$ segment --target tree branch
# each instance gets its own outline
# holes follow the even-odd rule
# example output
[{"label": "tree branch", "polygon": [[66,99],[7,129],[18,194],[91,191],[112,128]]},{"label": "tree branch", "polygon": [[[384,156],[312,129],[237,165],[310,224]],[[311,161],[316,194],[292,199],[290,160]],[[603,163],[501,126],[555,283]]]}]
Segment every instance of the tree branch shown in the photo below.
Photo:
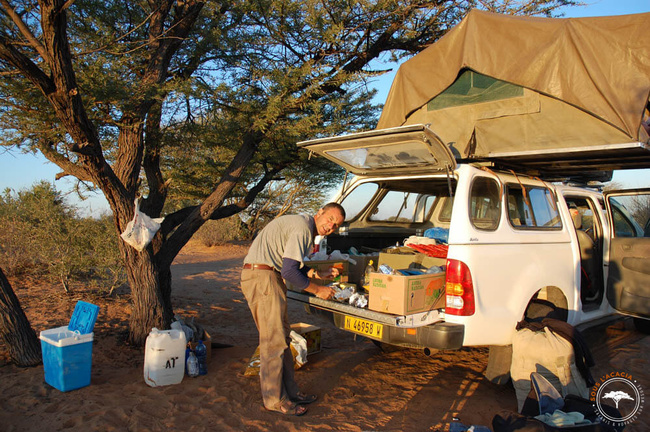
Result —
[{"label": "tree branch", "polygon": [[[150,7],[155,10],[150,14],[149,41],[149,57],[141,83],[141,87],[145,89],[144,96],[133,104],[133,109],[129,110],[131,114],[122,118],[122,124],[115,165],[115,169],[118,176],[124,183],[127,190],[132,190],[136,187],[143,158],[145,145],[143,141],[142,130],[145,119],[152,109],[161,99],[164,95],[157,94],[156,87],[164,83],[168,76],[169,62],[189,33],[204,2],[189,0],[182,2],[175,9],[175,18],[169,30],[165,30],[164,23],[175,1],[167,0],[163,3],[149,0]],[[156,169],[150,163],[158,163],[155,157],[148,162],[150,168],[144,167],[149,180],[156,182],[155,187],[163,186],[162,176],[156,180]],[[164,195],[156,195],[156,202],[151,201],[150,214],[159,214],[164,203]],[[152,136],[148,141],[148,148],[157,147]],[[155,123],[155,112],[153,119]]]},{"label": "tree branch", "polygon": [[145,126],[145,135],[143,165],[149,191],[149,195],[145,201],[143,209],[149,215],[156,216],[161,213],[167,196],[167,184],[164,180],[160,167],[160,153],[162,134],[160,129],[161,125],[162,111],[162,101],[157,100],[149,111]]},{"label": "tree branch", "polygon": [[[263,191],[267,184],[274,179],[275,175],[286,167],[277,167],[277,168],[267,172],[248,192],[245,197],[236,202],[229,205],[219,207],[209,219],[212,220],[217,220],[231,216],[244,210],[251,205],[259,193]],[[199,206],[190,206],[179,210],[166,216],[161,225],[161,233],[166,236],[176,227],[182,223],[192,212],[196,210]]]},{"label": "tree branch", "polygon": [[4,36],[0,35],[0,58],[13,66],[20,71],[38,88],[45,94],[55,91],[55,85],[48,75],[44,73],[41,69],[26,56],[14,48]]},{"label": "tree branch", "polygon": [[93,178],[87,169],[70,161],[69,159],[54,149],[54,145],[51,141],[46,143],[39,143],[38,147],[41,152],[47,159],[61,168],[64,173],[57,174],[57,180],[65,175],[72,175],[83,181],[93,182]]},{"label": "tree branch", "polygon": [[274,176],[285,167],[274,169],[265,174],[255,186],[249,190],[245,197],[236,202],[219,208],[210,219],[216,220],[228,217],[238,213],[244,210],[253,203],[258,194],[262,192],[267,184],[272,181]]},{"label": "tree branch", "polygon": [[48,55],[46,49],[36,38],[28,27],[16,12],[9,2],[10,1],[4,0],[0,0],[0,5],[2,5],[7,13],[18,28],[21,34],[26,38],[29,43],[39,54],[42,58],[47,59]]},{"label": "tree branch", "polygon": [[70,49],[67,38],[67,22],[65,10],[60,7],[64,4],[59,0],[51,2],[40,2],[41,10],[41,23],[43,35],[43,43],[47,54],[44,58],[50,68],[54,86],[53,91],[44,92],[73,140],[70,150],[93,158],[100,171],[104,168],[105,163],[102,152],[97,131],[94,125],[89,119],[78,91]]},{"label": "tree branch", "polygon": [[112,209],[118,214],[130,213],[130,204],[124,199],[127,195],[125,190],[104,158],[95,126],[88,117],[77,88],[69,45],[67,39],[67,26],[65,12],[61,7],[63,2],[56,0],[53,2],[40,2],[41,24],[45,52],[43,59],[49,67],[50,73],[46,74],[25,55],[20,52],[2,36],[0,36],[0,58],[18,70],[42,92],[51,104],[63,127],[72,139],[72,144],[68,145],[68,150],[79,154],[79,164],[73,164],[60,159],[46,148],[44,154],[48,155],[67,172],[74,172],[86,181],[91,181],[103,191]]},{"label": "tree branch", "polygon": [[196,207],[167,240],[157,255],[161,265],[170,265],[174,258],[192,236],[207,220],[211,219],[240,179],[243,172],[254,155],[259,144],[264,137],[261,132],[251,129],[244,137],[242,145],[234,157],[210,196],[200,205]]}]

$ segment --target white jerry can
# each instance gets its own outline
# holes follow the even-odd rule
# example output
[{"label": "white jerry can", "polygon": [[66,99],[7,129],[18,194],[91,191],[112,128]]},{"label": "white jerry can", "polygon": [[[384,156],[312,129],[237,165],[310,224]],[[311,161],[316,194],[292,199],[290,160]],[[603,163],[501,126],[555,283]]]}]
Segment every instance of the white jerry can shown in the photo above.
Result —
[{"label": "white jerry can", "polygon": [[147,384],[152,387],[176,384],[180,383],[183,379],[185,368],[185,358],[186,338],[184,332],[179,330],[159,330],[153,327],[146,340],[145,349],[144,372],[144,379]]}]

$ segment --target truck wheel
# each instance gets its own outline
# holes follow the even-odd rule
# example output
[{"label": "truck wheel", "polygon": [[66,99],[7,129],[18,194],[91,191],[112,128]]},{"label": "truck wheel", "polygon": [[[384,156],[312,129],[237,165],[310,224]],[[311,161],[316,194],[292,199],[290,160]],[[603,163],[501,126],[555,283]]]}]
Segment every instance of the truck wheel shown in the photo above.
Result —
[{"label": "truck wheel", "polygon": [[525,312],[524,316],[527,320],[534,321],[539,321],[544,318],[551,318],[560,319],[566,321],[566,317],[561,316],[561,312],[558,312],[558,308],[552,303],[546,300],[535,299],[530,302]]},{"label": "truck wheel", "polygon": [[536,293],[529,302],[524,312],[523,318],[529,321],[540,321],[545,318],[552,318],[567,322],[568,317],[568,303],[566,298],[560,289],[556,287],[546,287]]},{"label": "truck wheel", "polygon": [[638,318],[634,317],[633,320],[636,329],[640,332],[641,332],[645,334],[650,334],[650,320],[646,319]]}]

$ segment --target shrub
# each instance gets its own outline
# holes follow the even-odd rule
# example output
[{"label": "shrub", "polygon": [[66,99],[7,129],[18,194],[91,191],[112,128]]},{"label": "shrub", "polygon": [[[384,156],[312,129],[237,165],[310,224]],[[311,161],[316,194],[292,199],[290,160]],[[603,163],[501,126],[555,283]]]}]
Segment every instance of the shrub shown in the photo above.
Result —
[{"label": "shrub", "polygon": [[117,236],[110,217],[106,216],[98,219],[77,217],[78,210],[67,203],[53,185],[47,182],[42,182],[35,185],[31,189],[12,194],[12,190],[6,190],[0,198],[0,224],[3,228],[0,232],[0,267],[4,268],[8,274],[36,274],[60,281],[67,291],[71,280],[81,280],[88,281],[99,287],[111,290],[126,281],[117,244]]},{"label": "shrub", "polygon": [[244,235],[244,227],[239,216],[235,215],[228,218],[216,220],[209,220],[194,234],[193,238],[199,241],[206,246],[210,247],[218,245],[223,245],[229,242],[242,239]]}]

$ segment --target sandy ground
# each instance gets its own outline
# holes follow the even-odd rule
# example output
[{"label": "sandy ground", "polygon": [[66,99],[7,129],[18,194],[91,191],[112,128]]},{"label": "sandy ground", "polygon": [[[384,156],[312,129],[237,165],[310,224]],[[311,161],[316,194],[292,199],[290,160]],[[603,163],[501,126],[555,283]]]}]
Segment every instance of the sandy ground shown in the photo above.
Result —
[{"label": "sandy ground", "polygon": [[[290,302],[291,322],[304,322],[322,327],[322,352],[309,356],[308,363],[295,373],[304,391],[319,394],[319,399],[304,417],[288,417],[262,410],[258,377],[244,376],[245,367],[257,344],[257,332],[238,284],[239,271],[247,246],[235,245],[208,248],[189,243],[173,264],[173,298],[175,311],[204,325],[217,343],[231,346],[213,350],[208,374],[197,378],[185,377],[181,384],[154,388],[146,385],[143,378],[144,350],[124,344],[129,310],[129,292],[119,292],[109,298],[100,296],[83,287],[75,287],[73,294],[67,294],[58,286],[18,279],[10,280],[36,332],[67,324],[77,300],[84,300],[102,307],[95,327],[91,385],[74,391],[62,392],[43,382],[43,367],[19,368],[8,363],[6,347],[0,344],[0,431],[49,431],[72,430],[135,431],[445,431],[455,416],[464,423],[490,426],[493,416],[501,410],[517,410],[513,385],[498,386],[485,380],[482,375],[487,363],[487,347],[437,353],[430,357],[413,350],[383,352],[368,340],[337,329],[324,318],[307,314],[300,305]],[[629,318],[619,320],[584,332],[598,364],[591,370],[595,378],[617,370],[632,374],[648,393],[650,386],[650,337],[635,331]],[[640,417],[625,429],[631,431],[650,431],[650,407],[646,407]]]}]

